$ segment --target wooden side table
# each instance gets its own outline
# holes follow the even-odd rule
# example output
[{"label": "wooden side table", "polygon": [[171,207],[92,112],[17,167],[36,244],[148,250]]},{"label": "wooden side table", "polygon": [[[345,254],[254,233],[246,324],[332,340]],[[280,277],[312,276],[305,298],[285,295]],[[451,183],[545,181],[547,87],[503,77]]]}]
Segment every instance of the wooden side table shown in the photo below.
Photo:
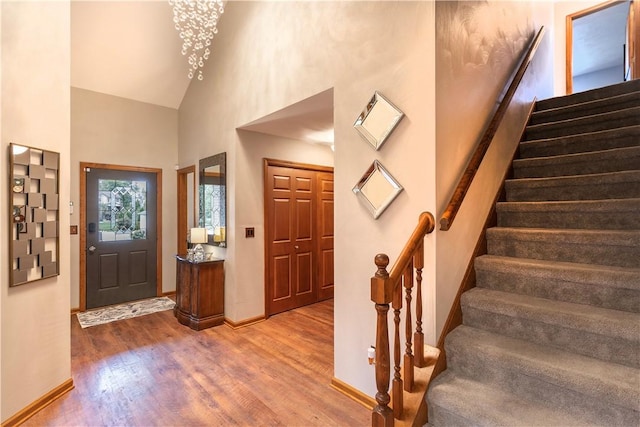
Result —
[{"label": "wooden side table", "polygon": [[179,322],[195,330],[200,330],[222,324],[224,320],[224,260],[216,259],[199,262],[188,261],[186,256],[177,255],[176,282],[176,305],[174,309],[174,314]]}]

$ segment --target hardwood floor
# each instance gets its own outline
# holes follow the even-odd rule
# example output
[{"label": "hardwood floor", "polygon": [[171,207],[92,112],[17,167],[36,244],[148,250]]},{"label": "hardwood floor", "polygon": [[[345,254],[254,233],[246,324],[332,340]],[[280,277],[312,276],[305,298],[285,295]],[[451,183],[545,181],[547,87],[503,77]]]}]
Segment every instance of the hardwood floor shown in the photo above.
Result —
[{"label": "hardwood floor", "polygon": [[171,310],[82,330],[73,315],[71,332],[72,372],[75,389],[47,407],[26,422],[26,426],[370,426],[371,413],[368,409],[331,388],[329,384],[333,375],[333,300],[272,316],[269,320],[236,330],[224,325],[197,332],[179,324]]}]

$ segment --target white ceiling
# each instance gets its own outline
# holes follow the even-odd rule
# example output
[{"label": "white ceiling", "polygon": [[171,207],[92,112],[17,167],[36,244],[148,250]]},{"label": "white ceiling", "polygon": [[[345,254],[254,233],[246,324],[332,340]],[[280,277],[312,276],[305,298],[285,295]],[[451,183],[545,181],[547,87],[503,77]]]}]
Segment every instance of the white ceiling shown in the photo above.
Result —
[{"label": "white ceiling", "polygon": [[621,79],[623,66],[623,46],[625,42],[625,37],[629,3],[627,1],[573,20],[573,75],[576,76],[616,66],[620,67]]}]

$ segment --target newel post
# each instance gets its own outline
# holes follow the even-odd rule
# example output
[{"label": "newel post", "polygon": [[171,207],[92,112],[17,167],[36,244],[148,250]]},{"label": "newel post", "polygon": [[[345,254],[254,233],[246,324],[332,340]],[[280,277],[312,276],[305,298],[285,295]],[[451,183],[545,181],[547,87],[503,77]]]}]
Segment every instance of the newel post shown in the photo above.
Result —
[{"label": "newel post", "polygon": [[377,267],[376,273],[371,279],[371,299],[375,304],[377,314],[376,333],[375,372],[377,390],[376,397],[377,405],[373,408],[372,417],[372,427],[390,427],[394,425],[394,419],[392,411],[389,407],[390,399],[389,391],[390,375],[390,363],[389,336],[387,315],[389,310],[389,305],[393,297],[393,290],[389,275],[386,269],[389,263],[389,257],[385,254],[378,254],[375,258],[375,263]]}]

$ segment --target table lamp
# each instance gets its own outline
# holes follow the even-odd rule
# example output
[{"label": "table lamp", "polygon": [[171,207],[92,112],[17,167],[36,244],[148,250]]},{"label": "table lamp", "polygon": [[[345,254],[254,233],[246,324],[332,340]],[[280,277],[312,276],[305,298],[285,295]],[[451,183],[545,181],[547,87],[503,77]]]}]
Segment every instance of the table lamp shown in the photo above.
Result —
[{"label": "table lamp", "polygon": [[195,244],[194,253],[194,261],[199,262],[204,260],[204,249],[201,244],[208,242],[207,229],[205,228],[191,228],[190,233],[190,243]]}]

